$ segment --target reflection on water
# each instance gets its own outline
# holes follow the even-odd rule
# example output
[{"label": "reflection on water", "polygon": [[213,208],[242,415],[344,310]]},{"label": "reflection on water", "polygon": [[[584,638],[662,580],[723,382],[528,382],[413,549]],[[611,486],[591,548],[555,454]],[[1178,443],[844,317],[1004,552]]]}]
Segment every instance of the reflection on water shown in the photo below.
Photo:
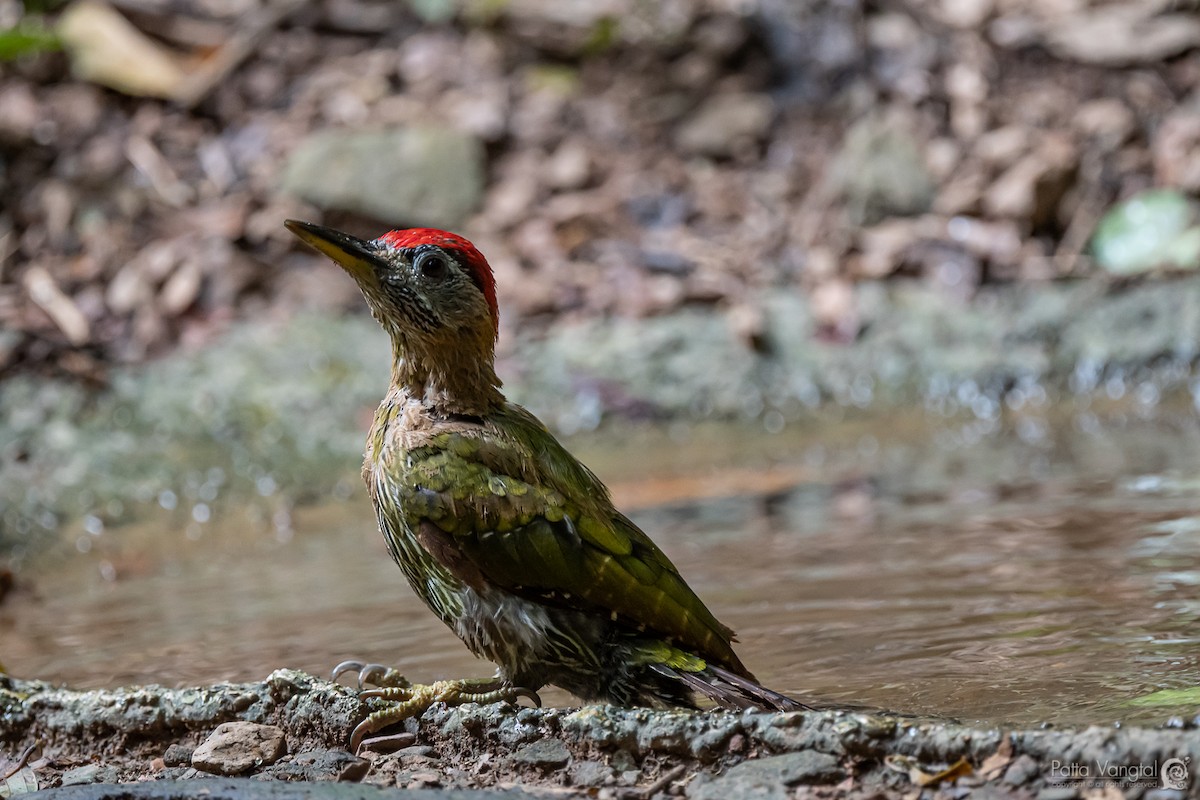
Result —
[{"label": "reflection on water", "polygon": [[[1161,689],[1190,689],[1200,680],[1200,449],[1193,415],[1183,412],[1172,422],[1165,414],[1153,423],[1121,420],[1083,431],[1068,418],[1044,420],[1050,435],[1032,442],[999,435],[968,443],[925,419],[844,422],[768,436],[739,430],[638,432],[613,442],[577,442],[577,449],[609,480],[618,499],[667,551],[719,618],[739,630],[743,658],[766,684],[795,695],[987,722],[1078,724],[1119,720],[1153,723],[1197,709],[1128,706],[1130,700]],[[170,685],[258,679],[282,665],[323,673],[346,656],[399,665],[415,680],[490,673],[411,594],[385,552],[364,495],[294,510],[282,536],[279,509],[216,509],[197,537],[195,519],[163,518],[120,530],[92,531],[88,552],[52,557],[19,576],[26,587],[0,606],[0,655],[11,672],[84,687],[155,682]],[[565,694],[546,693],[551,703],[571,703]]]}]

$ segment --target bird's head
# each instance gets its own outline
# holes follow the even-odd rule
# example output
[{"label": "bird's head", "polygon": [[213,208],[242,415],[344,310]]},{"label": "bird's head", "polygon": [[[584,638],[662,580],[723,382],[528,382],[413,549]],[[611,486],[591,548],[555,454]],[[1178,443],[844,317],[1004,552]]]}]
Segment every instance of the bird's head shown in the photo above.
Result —
[{"label": "bird's head", "polygon": [[398,363],[402,368],[399,378],[412,384],[412,391],[435,391],[440,393],[490,395],[488,386],[499,387],[491,366],[498,329],[498,308],[492,270],[483,255],[465,238],[445,231],[425,228],[395,230],[369,241],[311,223],[289,220],[284,225],[298,237],[333,260],[355,279],[373,314],[391,336]]},{"label": "bird's head", "polygon": [[369,241],[311,223],[287,220],[285,226],[301,239],[333,260],[356,280],[375,317],[391,332],[396,329],[407,337],[430,338],[485,332],[494,340],[498,331],[498,308],[492,270],[483,255],[465,238],[442,230],[423,228],[395,230]]}]

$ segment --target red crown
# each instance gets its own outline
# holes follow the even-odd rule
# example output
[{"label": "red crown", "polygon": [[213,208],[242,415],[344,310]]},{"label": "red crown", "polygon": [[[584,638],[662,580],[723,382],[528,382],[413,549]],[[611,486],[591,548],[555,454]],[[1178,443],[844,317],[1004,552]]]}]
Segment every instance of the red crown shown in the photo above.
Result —
[{"label": "red crown", "polygon": [[466,268],[473,281],[483,294],[488,304],[494,327],[498,334],[499,314],[493,272],[485,257],[470,241],[459,235],[441,230],[429,228],[414,228],[390,231],[377,240],[397,249],[411,249],[424,245],[434,245],[455,253]]}]

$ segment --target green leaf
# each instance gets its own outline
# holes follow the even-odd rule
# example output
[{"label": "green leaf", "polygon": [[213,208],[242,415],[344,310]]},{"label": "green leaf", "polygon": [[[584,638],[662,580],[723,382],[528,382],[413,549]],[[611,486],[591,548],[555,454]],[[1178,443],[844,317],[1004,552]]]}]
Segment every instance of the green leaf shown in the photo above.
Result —
[{"label": "green leaf", "polygon": [[1119,204],[1107,213],[1099,223],[1092,239],[1092,250],[1099,265],[1108,272],[1120,275],[1134,275],[1166,266],[1178,268],[1196,268],[1200,245],[1192,228],[1196,220],[1196,207],[1183,193],[1169,189],[1156,189],[1143,192]]},{"label": "green leaf", "polygon": [[61,50],[60,41],[53,31],[41,24],[22,21],[16,27],[0,31],[0,61],[11,61],[26,55]]}]

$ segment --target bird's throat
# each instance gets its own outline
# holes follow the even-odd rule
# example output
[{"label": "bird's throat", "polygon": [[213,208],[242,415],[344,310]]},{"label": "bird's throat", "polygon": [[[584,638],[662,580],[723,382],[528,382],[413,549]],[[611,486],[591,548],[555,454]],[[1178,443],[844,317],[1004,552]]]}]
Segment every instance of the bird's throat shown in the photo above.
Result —
[{"label": "bird's throat", "polygon": [[483,358],[451,349],[432,358],[418,348],[407,347],[395,342],[391,380],[392,389],[398,390],[407,398],[419,399],[430,412],[443,417],[461,416],[483,417],[503,406],[506,401],[500,389],[502,384],[495,372],[491,357]]}]

